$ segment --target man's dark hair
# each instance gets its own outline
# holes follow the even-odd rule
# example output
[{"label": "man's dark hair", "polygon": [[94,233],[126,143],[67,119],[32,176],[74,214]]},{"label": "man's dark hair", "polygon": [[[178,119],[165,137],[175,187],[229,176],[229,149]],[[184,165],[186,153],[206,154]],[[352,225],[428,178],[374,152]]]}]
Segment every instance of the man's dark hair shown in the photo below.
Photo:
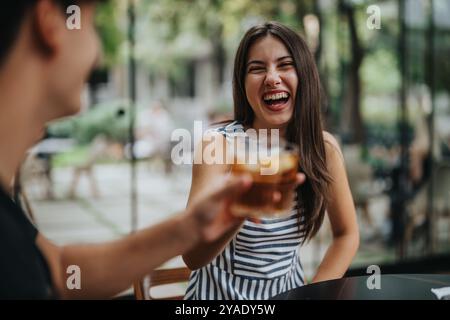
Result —
[{"label": "man's dark hair", "polygon": [[[2,65],[7,55],[14,44],[19,33],[20,28],[26,16],[40,0],[0,0],[0,66]],[[61,6],[62,10],[73,4],[82,3],[80,2],[96,1],[94,0],[51,0]]]}]

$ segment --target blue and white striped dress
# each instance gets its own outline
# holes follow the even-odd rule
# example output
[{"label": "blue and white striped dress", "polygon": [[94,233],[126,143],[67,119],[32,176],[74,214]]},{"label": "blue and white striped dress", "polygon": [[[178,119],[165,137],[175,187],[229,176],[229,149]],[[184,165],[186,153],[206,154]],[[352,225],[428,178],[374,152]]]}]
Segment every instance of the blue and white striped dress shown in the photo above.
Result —
[{"label": "blue and white striped dress", "polygon": [[[246,220],[242,227],[220,255],[207,265],[192,272],[189,281],[185,299],[194,300],[264,300],[291,289],[302,286],[304,282],[304,275],[299,256],[299,249],[301,241],[301,233],[299,229],[299,214],[294,208],[290,216],[277,219],[261,219],[261,223],[256,223]],[[216,129],[227,136],[236,131],[242,132],[243,126],[234,121],[225,127]]]}]

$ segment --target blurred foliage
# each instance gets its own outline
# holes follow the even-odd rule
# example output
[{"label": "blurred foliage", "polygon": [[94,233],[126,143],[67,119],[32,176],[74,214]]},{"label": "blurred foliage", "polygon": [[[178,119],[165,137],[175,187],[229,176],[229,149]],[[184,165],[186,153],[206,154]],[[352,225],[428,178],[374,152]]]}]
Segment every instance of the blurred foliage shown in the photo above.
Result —
[{"label": "blurred foliage", "polygon": [[299,3],[307,2],[312,5],[313,1],[286,0],[279,2],[268,0],[261,0],[257,2],[248,0],[231,0],[227,1],[211,0],[200,0],[196,1],[184,0],[143,0],[138,5],[138,15],[137,38],[141,40],[137,45],[137,58],[145,64],[155,73],[168,73],[176,77],[181,72],[178,67],[180,60],[204,57],[214,53],[222,47],[229,55],[233,56],[238,42],[244,33],[251,25],[268,20],[278,20],[299,31],[301,24],[297,16]]},{"label": "blurred foliage", "polygon": [[[152,79],[184,80],[189,69],[183,67],[194,61],[201,61],[213,58],[214,65],[223,64],[218,68],[230,73],[228,61],[232,61],[238,44],[246,30],[253,25],[264,21],[273,20],[279,21],[299,32],[304,33],[304,17],[310,13],[320,18],[321,28],[322,49],[318,58],[319,66],[330,104],[331,116],[336,126],[331,128],[338,133],[343,126],[352,126],[338,121],[344,107],[343,94],[352,58],[351,41],[348,22],[339,7],[338,3],[356,10],[354,15],[359,38],[364,55],[359,74],[362,85],[361,113],[365,124],[369,126],[386,123],[395,131],[395,123],[399,113],[398,92],[401,84],[399,48],[400,27],[399,23],[398,0],[323,0],[319,2],[314,0],[262,0],[258,1],[244,0],[142,0],[136,2],[136,55],[139,65],[146,68]],[[126,1],[112,0],[101,5],[98,12],[97,21],[105,52],[105,62],[110,65],[117,63],[126,28]],[[426,64],[429,59],[429,31],[426,25],[408,31],[408,81],[412,84],[429,84],[431,75]],[[448,30],[437,30],[435,42],[435,78],[437,91],[447,91],[450,80],[450,38]],[[381,30],[370,30],[366,25],[368,16],[367,7],[374,4],[379,6],[382,14]],[[215,107],[221,110],[229,110],[232,101],[218,101]]]},{"label": "blurred foliage", "polygon": [[89,156],[89,146],[85,145],[83,146],[75,146],[72,150],[65,152],[56,154],[52,159],[52,167],[71,167],[79,165],[85,163]]},{"label": "blurred foliage", "polygon": [[394,52],[384,49],[380,49],[375,51],[364,59],[361,72],[362,81],[367,94],[393,94],[397,92],[400,85],[401,80],[399,72],[397,69],[397,59]]},{"label": "blurred foliage", "polygon": [[117,102],[97,105],[91,108],[86,112],[78,116],[59,121],[51,124],[48,128],[50,135],[57,137],[66,137],[74,138],[78,144],[83,145],[90,143],[96,136],[101,135],[111,141],[118,142],[123,144],[129,140],[129,118],[122,111],[129,108],[125,103]]},{"label": "blurred foliage", "polygon": [[367,123],[366,125],[368,133],[368,145],[382,145],[387,147],[391,147],[397,144],[399,138],[398,136],[398,132],[397,128],[398,124],[394,122],[384,123],[379,121],[375,122]]},{"label": "blurred foliage", "polygon": [[[435,78],[436,90],[442,92],[449,91],[450,89],[450,50],[450,31],[442,32],[438,30],[435,35],[434,44],[436,52],[435,56],[433,57],[435,65]],[[427,81],[429,81],[431,75],[428,75]]]},{"label": "blurred foliage", "polygon": [[125,39],[125,37],[119,26],[120,10],[117,10],[118,6],[118,0],[111,0],[100,3],[97,8],[95,20],[98,34],[102,44],[103,54],[103,59],[102,63],[107,67],[111,67],[118,63],[119,59],[120,46]]}]

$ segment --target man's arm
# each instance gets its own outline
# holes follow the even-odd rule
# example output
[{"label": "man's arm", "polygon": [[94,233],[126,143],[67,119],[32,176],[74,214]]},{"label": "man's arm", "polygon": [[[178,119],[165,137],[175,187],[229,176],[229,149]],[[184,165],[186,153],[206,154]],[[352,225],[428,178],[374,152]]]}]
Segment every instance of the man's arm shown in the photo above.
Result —
[{"label": "man's arm", "polygon": [[[200,197],[182,213],[162,223],[137,232],[122,239],[102,244],[88,245],[74,245],[59,247],[53,244],[39,233],[36,241],[39,248],[48,262],[50,269],[54,286],[61,298],[107,298],[119,293],[126,289],[135,281],[139,280],[164,262],[171,258],[184,253],[199,242],[210,242],[214,241],[228,231],[229,226],[223,224],[218,217],[222,215],[227,203],[252,184],[248,177],[230,180],[225,184],[220,185],[209,193]],[[69,275],[66,271],[69,265],[77,265],[81,272],[81,290],[68,290],[66,282]]]},{"label": "man's arm", "polygon": [[[97,245],[74,245],[59,247],[53,244],[39,233],[37,243],[47,260],[51,270],[54,285],[62,298],[89,298],[110,297],[128,288],[133,281],[137,281],[167,260],[183,252],[195,243],[197,237],[189,231],[185,221],[179,217],[175,217],[158,225],[146,229],[119,240]],[[75,265],[79,267],[81,272],[81,290],[68,290],[66,284],[68,275],[66,271],[69,265]]]}]

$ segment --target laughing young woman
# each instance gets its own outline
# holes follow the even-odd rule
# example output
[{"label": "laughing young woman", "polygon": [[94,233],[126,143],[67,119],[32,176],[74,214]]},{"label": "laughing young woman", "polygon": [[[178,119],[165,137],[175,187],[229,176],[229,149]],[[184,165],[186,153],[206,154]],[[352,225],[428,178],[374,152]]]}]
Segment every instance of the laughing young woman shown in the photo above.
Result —
[{"label": "laughing young woman", "polygon": [[[212,244],[200,244],[183,255],[183,259],[192,272],[185,299],[267,299],[285,291],[304,285],[305,281],[298,251],[299,246],[314,236],[321,227],[326,211],[332,228],[333,240],[312,281],[316,282],[343,277],[359,246],[359,234],[353,202],[346,175],[343,157],[338,144],[332,135],[322,130],[320,107],[320,81],[314,60],[303,38],[285,26],[275,22],[270,22],[250,28],[242,40],[235,58],[233,81],[234,111],[234,121],[216,130],[218,139],[228,139],[234,132],[249,129],[279,129],[282,137],[299,145],[300,167],[307,180],[297,188],[297,202],[289,217],[278,219],[263,219],[257,223],[253,221],[236,219],[234,228]],[[194,165],[190,199],[210,186],[217,175],[229,172],[230,165]]]}]

